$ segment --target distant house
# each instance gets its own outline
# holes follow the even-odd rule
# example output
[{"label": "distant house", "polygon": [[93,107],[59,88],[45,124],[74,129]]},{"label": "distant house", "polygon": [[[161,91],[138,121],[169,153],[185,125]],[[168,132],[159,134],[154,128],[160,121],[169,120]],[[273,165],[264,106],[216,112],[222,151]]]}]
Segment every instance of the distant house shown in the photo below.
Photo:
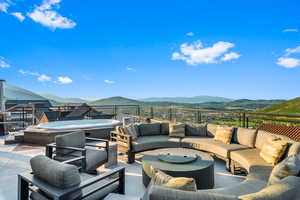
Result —
[{"label": "distant house", "polygon": [[110,119],[114,117],[114,115],[110,114],[105,114],[101,111],[99,111],[96,109],[92,107],[85,103],[84,103],[79,106],[75,107],[68,115],[66,115],[64,119],[67,120],[77,120],[90,118],[91,119]]},{"label": "distant house", "polygon": [[39,118],[38,123],[45,123],[55,121],[64,120],[65,116],[69,114],[71,112],[67,111],[45,111],[47,112],[43,112]]}]

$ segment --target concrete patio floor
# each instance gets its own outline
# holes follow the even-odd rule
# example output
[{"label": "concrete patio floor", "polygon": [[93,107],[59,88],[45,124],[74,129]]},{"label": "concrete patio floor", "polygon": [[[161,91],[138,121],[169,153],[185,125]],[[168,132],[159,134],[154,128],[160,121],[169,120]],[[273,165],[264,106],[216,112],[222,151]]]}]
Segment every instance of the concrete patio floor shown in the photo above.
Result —
[{"label": "concrete patio floor", "polygon": [[[16,144],[12,145],[3,145],[3,139],[0,138],[0,200],[17,200],[17,174],[23,172],[30,171],[30,167],[29,162],[30,158],[36,155],[44,155],[44,147],[25,145],[20,145]],[[122,156],[119,160],[119,166],[126,166],[126,194],[132,196],[143,196],[145,189],[142,183],[142,172],[141,167],[139,161],[138,161],[133,164],[128,164],[122,161]],[[215,188],[225,187],[229,185],[236,184],[244,180],[244,177],[239,176],[235,176],[226,171],[225,166],[223,161],[215,158]]]}]

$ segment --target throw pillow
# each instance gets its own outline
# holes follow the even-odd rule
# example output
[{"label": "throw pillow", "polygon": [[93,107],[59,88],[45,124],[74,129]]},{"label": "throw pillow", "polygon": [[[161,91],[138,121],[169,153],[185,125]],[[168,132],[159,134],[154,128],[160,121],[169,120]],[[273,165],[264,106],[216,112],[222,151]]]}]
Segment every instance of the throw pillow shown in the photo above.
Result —
[{"label": "throw pillow", "polygon": [[238,143],[239,144],[249,147],[253,148],[254,146],[257,132],[256,129],[242,128],[237,128],[236,134],[234,134],[234,141]]},{"label": "throw pillow", "polygon": [[136,139],[139,135],[138,129],[137,125],[133,124],[130,124],[124,127],[124,132],[128,135],[132,136],[132,139]]},{"label": "throw pillow", "polygon": [[278,182],[284,178],[288,176],[297,176],[300,170],[300,161],[298,156],[297,155],[293,155],[286,158],[275,166],[272,171],[268,182],[269,185],[274,184]]},{"label": "throw pillow", "polygon": [[287,142],[278,138],[273,137],[269,137],[267,141],[263,146],[261,150],[260,155],[266,162],[274,165],[278,163],[285,152],[286,149],[288,144]]},{"label": "throw pillow", "polygon": [[219,125],[217,128],[216,133],[214,137],[215,140],[220,141],[224,143],[230,144],[232,138],[234,127],[228,126],[223,126]]},{"label": "throw pillow", "polygon": [[197,191],[196,183],[194,179],[193,178],[179,177],[174,177],[170,176],[159,170],[158,169],[153,178],[153,184],[156,185],[160,185],[160,186],[174,189],[188,191]]},{"label": "throw pillow", "polygon": [[169,136],[172,137],[184,137],[185,135],[185,124],[181,123],[173,124],[170,123],[169,128]]},{"label": "throw pillow", "polygon": [[185,129],[186,133],[185,135],[188,136],[206,136],[207,128],[207,124],[186,124],[186,131]]}]

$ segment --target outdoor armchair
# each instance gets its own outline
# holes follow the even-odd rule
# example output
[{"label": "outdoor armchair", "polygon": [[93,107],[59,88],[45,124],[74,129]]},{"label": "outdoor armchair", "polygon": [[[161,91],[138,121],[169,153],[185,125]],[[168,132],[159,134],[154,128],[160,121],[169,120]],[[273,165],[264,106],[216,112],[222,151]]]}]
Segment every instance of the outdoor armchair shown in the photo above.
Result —
[{"label": "outdoor armchair", "polygon": [[78,132],[74,132],[69,134],[61,135],[55,137],[55,143],[50,144],[46,145],[46,156],[52,159],[60,161],[64,161],[69,160],[75,158],[81,157],[82,159],[73,163],[74,164],[84,171],[90,173],[95,173],[98,167],[104,164],[108,161],[108,154],[109,142],[106,140],[95,138],[89,138],[85,137],[85,133],[82,131]]},{"label": "outdoor armchair", "polygon": [[18,175],[18,200],[28,200],[29,198],[33,200],[81,200],[97,200],[102,199],[111,192],[124,194],[125,188],[125,167],[120,167],[116,168],[100,175],[92,175],[79,172],[77,167],[71,164],[74,160],[59,162],[42,155],[38,155],[30,160],[32,172],[22,173]]}]

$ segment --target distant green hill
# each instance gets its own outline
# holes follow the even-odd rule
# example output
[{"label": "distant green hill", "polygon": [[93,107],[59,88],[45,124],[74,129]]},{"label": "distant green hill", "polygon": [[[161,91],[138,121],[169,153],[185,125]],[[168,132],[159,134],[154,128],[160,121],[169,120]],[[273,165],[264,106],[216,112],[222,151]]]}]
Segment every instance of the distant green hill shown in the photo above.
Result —
[{"label": "distant green hill", "polygon": [[259,110],[259,112],[264,112],[278,114],[287,114],[296,115],[300,115],[300,97],[280,103],[271,105],[262,109]]},{"label": "distant green hill", "polygon": [[7,84],[5,84],[4,87],[4,96],[5,100],[40,100],[44,101],[49,99],[43,97],[42,96],[28,90],[15,86]]},{"label": "distant green hill", "polygon": [[43,96],[45,98],[49,99],[51,101],[58,103],[58,104],[63,103],[85,103],[92,102],[84,99],[78,98],[68,98],[60,97],[55,95],[49,94],[41,94],[41,96]]},{"label": "distant green hill", "polygon": [[89,103],[92,105],[142,105],[143,103],[139,101],[132,99],[127,98],[118,96],[114,97],[113,97],[101,99],[91,102]]},{"label": "distant green hill", "polygon": [[233,99],[226,98],[222,97],[210,96],[197,96],[193,97],[157,97],[149,98],[139,99],[140,101],[149,102],[167,102],[184,103],[194,103],[192,104],[198,103],[215,102],[226,102],[233,101]]},{"label": "distant green hill", "polygon": [[164,101],[141,101],[122,97],[116,96],[118,97],[114,97],[103,99],[98,100],[90,103],[92,105],[130,105],[151,106],[173,106],[192,107],[196,107],[205,109],[220,110],[253,110],[262,108],[270,105],[276,103],[282,102],[284,100],[251,100],[245,99],[237,100],[229,102],[216,102],[194,103],[180,103]]}]

